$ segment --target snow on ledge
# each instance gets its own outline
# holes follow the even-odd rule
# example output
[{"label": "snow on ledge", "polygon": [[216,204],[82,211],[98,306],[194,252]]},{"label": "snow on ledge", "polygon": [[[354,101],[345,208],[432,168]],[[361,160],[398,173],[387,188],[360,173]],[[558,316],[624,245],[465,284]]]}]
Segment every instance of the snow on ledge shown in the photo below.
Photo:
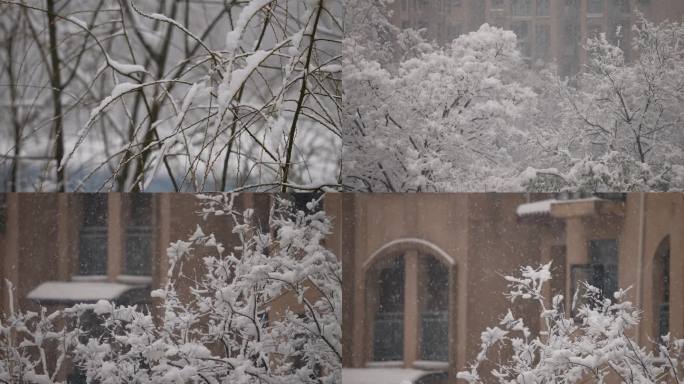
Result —
[{"label": "snow on ledge", "polygon": [[554,199],[547,199],[549,200],[544,200],[527,203],[519,205],[516,210],[516,214],[520,217],[524,216],[535,215],[550,214],[552,204],[558,203],[558,200]]},{"label": "snow on ledge", "polygon": [[152,276],[130,275],[119,275],[116,277],[116,281],[124,284],[145,285],[150,285],[153,281]]},{"label": "snow on ledge", "polygon": [[139,287],[134,285],[104,282],[70,281],[50,281],[41,284],[30,292],[27,296],[29,299],[41,301],[80,302],[91,302],[99,300],[115,300],[128,291]]},{"label": "snow on ledge", "polygon": [[417,369],[427,370],[431,371],[438,370],[447,370],[449,367],[449,362],[439,361],[417,360],[413,362],[413,367]]},{"label": "snow on ledge", "polygon": [[410,383],[427,373],[428,372],[415,369],[393,368],[342,368],[342,384],[398,384],[406,381]]},{"label": "snow on ledge", "polygon": [[402,361],[372,361],[366,363],[366,367],[371,368],[400,368],[404,366],[404,362]]}]

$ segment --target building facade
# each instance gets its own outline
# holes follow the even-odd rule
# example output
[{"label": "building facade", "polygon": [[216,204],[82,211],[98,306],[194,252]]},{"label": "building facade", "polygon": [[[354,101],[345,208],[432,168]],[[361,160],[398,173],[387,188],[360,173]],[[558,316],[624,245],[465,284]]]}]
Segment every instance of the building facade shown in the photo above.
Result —
[{"label": "building facade", "polygon": [[[344,275],[343,366],[353,368],[381,366],[449,371],[450,381],[479,353],[481,331],[498,323],[510,305],[503,295],[507,285],[502,275],[516,274],[518,267],[553,261],[553,279],[546,291],[547,296],[561,294],[570,299],[579,281],[587,281],[607,291],[620,287],[632,286],[629,299],[643,309],[643,319],[635,336],[646,346],[649,338],[669,332],[684,336],[684,282],[669,278],[684,273],[684,194],[635,194],[596,198],[559,200],[549,195],[503,194],[355,195],[327,198],[326,205],[339,222],[332,240],[343,261]],[[536,307],[512,308],[530,316],[525,321],[534,328],[539,316]]]},{"label": "building facade", "polygon": [[425,28],[428,38],[443,44],[450,42],[461,34],[476,30],[484,23],[511,30],[516,33],[523,56],[529,61],[557,62],[559,74],[570,75],[577,73],[586,62],[586,54],[581,47],[587,39],[600,33],[605,33],[609,41],[621,44],[628,60],[632,55],[630,45],[631,29],[636,17],[635,10],[639,10],[650,20],[657,22],[668,20],[681,22],[684,15],[684,2],[677,0],[397,0],[392,5],[392,23],[403,28]]},{"label": "building facade", "polygon": [[[95,301],[99,299],[110,299],[121,304],[136,304],[149,298],[149,291],[164,285],[168,268],[166,250],[171,242],[188,238],[199,224],[218,234],[229,234],[222,240],[228,248],[238,244],[232,233],[232,223],[224,218],[210,218],[203,220],[198,214],[200,207],[195,196],[188,194],[62,194],[50,193],[46,194],[2,194],[2,225],[0,233],[0,280],[10,280],[14,284],[16,301],[22,309],[35,310],[38,305],[67,305],[81,301]],[[237,209],[252,207],[268,222],[267,216],[271,196],[264,194],[243,194],[237,200]],[[4,282],[0,288],[0,313],[7,311],[9,298]]]}]

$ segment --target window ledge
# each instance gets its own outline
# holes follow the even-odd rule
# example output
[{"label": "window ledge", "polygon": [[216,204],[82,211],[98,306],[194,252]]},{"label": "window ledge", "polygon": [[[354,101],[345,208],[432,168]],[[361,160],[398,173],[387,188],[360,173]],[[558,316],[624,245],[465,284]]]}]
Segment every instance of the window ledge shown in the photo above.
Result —
[{"label": "window ledge", "polygon": [[71,277],[71,281],[80,282],[96,282],[107,281],[108,278],[107,275],[72,275]]},{"label": "window ledge", "polygon": [[405,362],[401,361],[371,361],[366,363],[366,367],[369,368],[379,368],[398,367],[403,367]]},{"label": "window ledge", "polygon": [[151,285],[153,278],[150,276],[127,275],[126,275],[119,275],[116,279],[117,282],[128,284],[139,285]]},{"label": "window ledge", "polygon": [[413,368],[417,369],[428,370],[447,370],[449,367],[449,362],[441,361],[418,360],[413,362]]}]

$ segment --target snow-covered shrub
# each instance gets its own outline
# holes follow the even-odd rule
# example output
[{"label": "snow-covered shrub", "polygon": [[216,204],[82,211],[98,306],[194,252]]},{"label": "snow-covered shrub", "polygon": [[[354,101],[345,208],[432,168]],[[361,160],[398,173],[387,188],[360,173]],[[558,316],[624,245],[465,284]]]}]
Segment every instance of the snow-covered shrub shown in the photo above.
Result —
[{"label": "snow-covered shrub", "polygon": [[[584,289],[575,293],[570,312],[564,306],[564,297],[556,294],[549,303],[543,292],[543,287],[551,278],[550,263],[537,268],[522,267],[520,276],[506,276],[510,289],[506,294],[513,304],[517,299],[537,304],[539,312],[539,326],[531,326],[518,317],[509,309],[498,325],[486,329],[481,335],[481,350],[466,372],[459,372],[458,377],[470,383],[605,383],[610,376],[622,383],[645,384],[680,382],[684,376],[684,339],[677,340],[668,334],[655,342],[652,349],[639,345],[633,337],[633,331],[639,324],[641,311],[625,299],[627,291],[619,290],[611,296],[585,283]],[[484,366],[494,366],[490,370]]]},{"label": "snow-covered shrub", "polygon": [[41,312],[23,311],[15,307],[14,299],[13,284],[6,280],[9,303],[9,313],[0,313],[0,383],[28,383],[45,384],[55,382],[62,370],[69,362],[69,354],[78,343],[79,332],[77,327],[68,327],[67,316],[61,311],[48,312],[46,308],[41,308]]},{"label": "snow-covered shrub", "polygon": [[[202,216],[221,216],[232,223],[232,234],[207,233],[199,226],[189,238],[172,243],[167,251],[169,268],[165,285],[151,293],[156,302],[150,310],[133,306],[121,306],[102,300],[94,304],[79,304],[60,312],[43,316],[49,321],[62,314],[77,320],[87,312],[98,320],[96,333],[75,323],[69,331],[55,330],[52,323],[28,322],[39,314],[10,318],[11,329],[2,323],[0,342],[6,343],[11,359],[0,361],[0,380],[5,375],[12,384],[19,375],[45,375],[44,356],[25,349],[28,345],[14,346],[8,334],[18,331],[27,332],[31,341],[37,337],[59,339],[68,347],[63,354],[89,382],[111,383],[339,383],[341,379],[341,262],[322,243],[330,228],[330,220],[313,199],[305,211],[297,210],[287,199],[278,199],[271,210],[268,224],[257,222],[253,208],[238,213],[233,207],[234,195],[199,196],[203,202]],[[238,237],[238,246],[228,249],[219,240],[226,235]],[[44,383],[54,383],[55,377],[41,376]]]}]

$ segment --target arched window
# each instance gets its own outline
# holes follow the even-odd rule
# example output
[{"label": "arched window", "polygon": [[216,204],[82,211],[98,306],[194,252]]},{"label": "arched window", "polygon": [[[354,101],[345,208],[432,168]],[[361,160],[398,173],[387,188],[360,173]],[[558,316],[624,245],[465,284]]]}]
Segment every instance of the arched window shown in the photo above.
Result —
[{"label": "arched window", "polygon": [[373,361],[399,361],[403,359],[404,305],[405,265],[403,257],[395,256],[378,263],[370,277],[376,286],[377,298],[375,317],[373,323]]},{"label": "arched window", "polygon": [[[420,369],[441,369],[448,366],[451,346],[449,332],[453,325],[453,285],[456,269],[451,257],[438,247],[421,239],[400,239],[386,244],[373,254],[364,265],[366,272],[366,330],[369,340],[365,347],[369,349],[367,356],[370,362],[389,362]],[[432,362],[426,366],[422,364],[427,361]]]},{"label": "arched window", "polygon": [[656,251],[653,263],[653,297],[655,325],[655,333],[659,336],[669,333],[669,306],[670,286],[669,288],[670,278],[669,270],[670,264],[670,239],[668,235],[659,245]]}]

